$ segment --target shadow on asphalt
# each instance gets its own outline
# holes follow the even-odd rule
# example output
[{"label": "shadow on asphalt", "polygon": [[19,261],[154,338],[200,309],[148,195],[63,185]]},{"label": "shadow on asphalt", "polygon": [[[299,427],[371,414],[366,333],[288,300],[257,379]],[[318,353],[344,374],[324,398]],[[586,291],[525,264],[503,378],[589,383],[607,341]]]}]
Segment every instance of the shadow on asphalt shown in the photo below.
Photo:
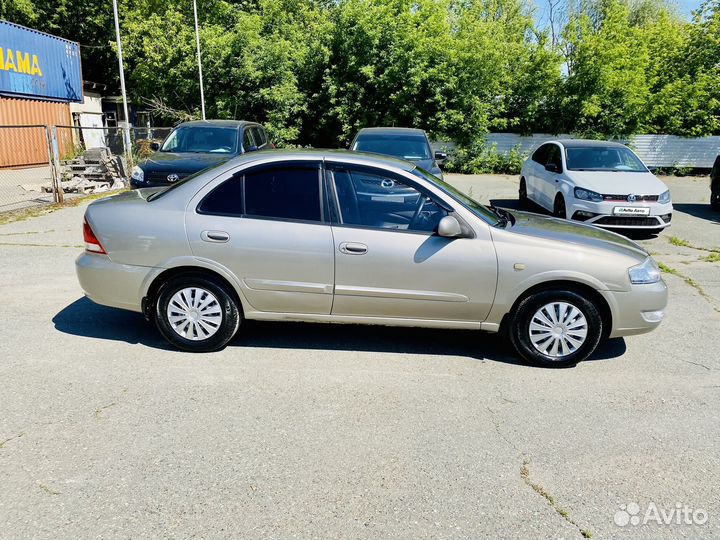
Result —
[{"label": "shadow on asphalt", "polygon": [[[478,360],[489,360],[524,366],[525,364],[514,355],[509,344],[504,342],[497,334],[473,331],[375,326],[245,321],[238,336],[230,343],[230,347],[245,347],[291,349],[354,351],[389,353],[446,355],[464,356]],[[64,308],[52,319],[57,331],[72,335],[144,345],[148,347],[165,350],[174,350],[160,335],[153,324],[147,322],[141,314],[97,305],[83,297]],[[607,341],[597,349],[589,360],[609,360],[623,355],[626,350],[625,341],[621,338]]]},{"label": "shadow on asphalt", "polygon": [[673,203],[673,207],[675,211],[680,212],[702,219],[709,221],[716,225],[720,224],[720,212],[712,210],[709,203],[705,204],[687,203]]}]

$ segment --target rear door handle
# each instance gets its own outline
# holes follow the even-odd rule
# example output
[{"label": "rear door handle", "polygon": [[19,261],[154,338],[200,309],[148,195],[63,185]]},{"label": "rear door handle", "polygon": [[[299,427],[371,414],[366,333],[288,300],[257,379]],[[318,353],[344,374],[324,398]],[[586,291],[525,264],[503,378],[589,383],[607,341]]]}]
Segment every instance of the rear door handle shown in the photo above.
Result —
[{"label": "rear door handle", "polygon": [[229,242],[230,236],[227,232],[223,231],[216,231],[212,230],[210,231],[204,231],[200,234],[203,241],[210,242],[222,243]]},{"label": "rear door handle", "polygon": [[339,251],[345,254],[354,255],[362,255],[367,253],[368,249],[367,245],[360,243],[344,242],[339,245]]}]

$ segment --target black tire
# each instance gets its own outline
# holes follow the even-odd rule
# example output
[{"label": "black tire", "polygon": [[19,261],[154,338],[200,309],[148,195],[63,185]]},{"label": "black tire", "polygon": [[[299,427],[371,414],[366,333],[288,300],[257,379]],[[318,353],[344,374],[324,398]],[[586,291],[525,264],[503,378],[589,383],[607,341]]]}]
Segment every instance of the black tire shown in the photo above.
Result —
[{"label": "black tire", "polygon": [[518,192],[518,199],[521,207],[527,207],[528,203],[527,188],[525,179],[521,177]]},{"label": "black tire", "polygon": [[715,194],[711,195],[711,200],[710,205],[712,210],[715,211],[720,211],[720,197]]},{"label": "black tire", "polygon": [[[154,319],[158,330],[169,343],[182,350],[192,352],[211,352],[223,348],[236,334],[242,318],[239,305],[234,295],[219,281],[209,276],[189,274],[171,278],[161,289],[157,300]],[[204,326],[199,323],[194,327],[198,335],[193,335],[193,328],[190,324],[185,332],[191,337],[184,337],[174,329],[168,314],[168,307],[176,294],[183,290],[192,291],[202,291],[193,293],[191,301],[198,301],[202,307],[202,302],[209,301],[208,305],[200,308],[209,317],[203,320]],[[181,313],[178,309],[179,304],[174,303],[175,313]],[[211,333],[208,337],[202,339],[202,333]],[[196,310],[191,314],[196,315]]]},{"label": "black tire", "polygon": [[554,204],[553,211],[553,215],[558,218],[563,219],[567,219],[566,212],[566,208],[564,198],[561,194],[558,194],[555,199]]},{"label": "black tire", "polygon": [[[531,295],[520,302],[510,319],[508,326],[508,331],[512,344],[519,355],[529,362],[535,365],[554,368],[571,367],[590,356],[596,349],[603,334],[603,322],[600,312],[594,304],[577,292],[569,290],[544,290]],[[562,341],[551,337],[539,344],[539,348],[534,345],[531,336],[531,323],[540,310],[553,304],[558,303],[568,304],[578,310],[585,319],[586,334],[583,342],[573,350],[569,346],[566,354],[562,354],[561,344],[558,345],[559,356],[546,353],[539,350],[553,341]],[[574,339],[579,335],[578,330],[583,328],[579,325],[570,332]],[[579,317],[575,316],[570,323],[572,330],[572,325],[583,321]],[[546,334],[532,330],[537,340]],[[549,345],[550,351],[552,354],[552,345]]]}]

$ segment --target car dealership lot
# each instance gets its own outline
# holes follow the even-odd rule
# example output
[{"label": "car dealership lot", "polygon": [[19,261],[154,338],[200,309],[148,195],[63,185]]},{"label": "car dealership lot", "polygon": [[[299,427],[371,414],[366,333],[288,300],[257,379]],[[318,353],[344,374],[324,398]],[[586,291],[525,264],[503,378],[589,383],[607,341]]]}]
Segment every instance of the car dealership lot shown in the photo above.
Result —
[{"label": "car dealership lot", "polygon": [[[82,248],[82,206],[0,226],[0,284],[2,296],[4,362],[0,367],[0,537],[354,537],[501,537],[582,538],[583,531],[595,538],[713,538],[720,535],[720,353],[720,263],[709,249],[720,249],[720,215],[709,211],[708,179],[669,179],[676,210],[672,227],[657,237],[641,241],[669,271],[670,302],[665,323],[654,333],[609,342],[588,361],[568,370],[547,370],[521,365],[497,336],[486,334],[418,329],[267,323],[247,323],[239,337],[220,353],[194,355],[173,351],[140,315],[97,306],[84,299],[74,274],[74,259]],[[516,208],[517,177],[446,175],[449,181],[483,201]],[[708,513],[704,524],[642,524],[649,507],[668,513],[679,504]],[[632,503],[639,505],[640,524],[616,525],[614,517]]]}]

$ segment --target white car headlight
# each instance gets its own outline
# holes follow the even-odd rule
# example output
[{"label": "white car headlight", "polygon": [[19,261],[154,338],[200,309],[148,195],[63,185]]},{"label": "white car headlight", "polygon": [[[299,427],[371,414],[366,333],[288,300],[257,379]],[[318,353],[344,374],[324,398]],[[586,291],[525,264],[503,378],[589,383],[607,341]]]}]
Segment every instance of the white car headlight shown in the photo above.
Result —
[{"label": "white car headlight", "polygon": [[596,192],[582,188],[577,187],[573,189],[575,198],[583,200],[588,200],[594,202],[603,202],[603,196]]},{"label": "white car headlight", "polygon": [[658,200],[659,203],[669,203],[671,199],[670,192],[671,191],[667,190],[666,191],[659,195]]},{"label": "white car headlight", "polygon": [[631,283],[636,284],[651,284],[660,281],[660,271],[658,266],[652,258],[648,257],[643,263],[629,268],[628,272]]},{"label": "white car headlight", "polygon": [[143,182],[144,180],[144,173],[143,169],[136,165],[137,166],[134,166],[131,172],[131,178],[139,182]]}]

